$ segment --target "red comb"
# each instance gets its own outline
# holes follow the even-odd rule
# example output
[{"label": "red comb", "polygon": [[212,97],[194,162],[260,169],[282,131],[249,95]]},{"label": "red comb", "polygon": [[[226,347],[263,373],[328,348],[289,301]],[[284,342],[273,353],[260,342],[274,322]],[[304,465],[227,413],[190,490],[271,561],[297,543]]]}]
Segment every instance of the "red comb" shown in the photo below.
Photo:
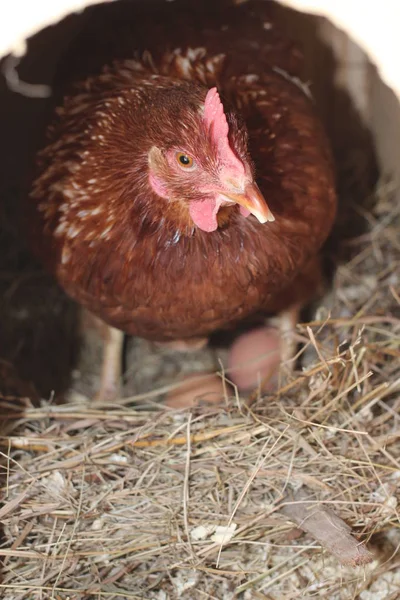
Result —
[{"label": "red comb", "polygon": [[206,126],[210,131],[213,141],[223,162],[236,170],[244,174],[244,166],[231,149],[228,136],[229,128],[223,105],[216,87],[209,89],[206,97],[204,107],[204,121]]}]

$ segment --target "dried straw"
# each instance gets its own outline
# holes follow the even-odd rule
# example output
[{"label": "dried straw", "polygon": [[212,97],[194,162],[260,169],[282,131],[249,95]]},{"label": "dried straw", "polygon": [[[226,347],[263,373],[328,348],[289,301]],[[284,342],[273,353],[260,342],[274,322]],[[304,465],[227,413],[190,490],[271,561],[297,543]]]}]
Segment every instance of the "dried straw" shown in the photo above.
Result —
[{"label": "dried straw", "polygon": [[[252,401],[229,397],[221,409],[196,408],[191,411],[139,410],[143,398],[132,398],[110,406],[80,403],[57,406],[46,400],[35,408],[28,399],[2,398],[1,411],[6,417],[7,436],[2,437],[4,503],[0,513],[5,535],[0,550],[3,563],[2,597],[8,600],[145,598],[151,600],[257,598],[283,599],[310,598],[351,599],[398,598],[400,593],[399,560],[395,553],[400,545],[398,503],[400,477],[400,274],[399,208],[382,187],[373,213],[368,214],[369,233],[351,241],[354,258],[338,269],[333,292],[324,298],[313,321],[299,326],[303,369],[292,374],[274,395],[253,394]],[[375,560],[361,567],[341,566],[341,548],[337,554],[321,532],[321,521],[315,530],[315,517],[350,538],[369,561],[369,550]]]}]

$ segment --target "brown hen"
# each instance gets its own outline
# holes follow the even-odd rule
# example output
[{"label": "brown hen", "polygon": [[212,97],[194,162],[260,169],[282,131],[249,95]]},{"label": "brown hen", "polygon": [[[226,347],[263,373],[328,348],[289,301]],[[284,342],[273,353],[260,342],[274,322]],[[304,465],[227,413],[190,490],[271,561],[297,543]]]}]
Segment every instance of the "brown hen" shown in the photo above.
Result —
[{"label": "brown hen", "polygon": [[[238,6],[229,2],[204,4],[200,10],[179,1],[159,4],[129,3],[116,8],[106,7],[90,20],[87,53],[78,43],[78,61],[68,58],[69,78],[80,80],[71,84],[50,125],[46,144],[38,156],[38,168],[30,196],[30,231],[34,249],[70,296],[115,329],[155,341],[190,340],[209,336],[214,330],[230,327],[254,314],[280,312],[304,303],[314,295],[320,274],[318,253],[331,228],[335,214],[336,200],[329,147],[307,90],[296,78],[301,60],[297,51],[279,34],[271,16],[269,2],[249,2]],[[108,350],[102,393],[114,385],[116,349]],[[118,348],[120,337],[113,332],[110,338]]]}]

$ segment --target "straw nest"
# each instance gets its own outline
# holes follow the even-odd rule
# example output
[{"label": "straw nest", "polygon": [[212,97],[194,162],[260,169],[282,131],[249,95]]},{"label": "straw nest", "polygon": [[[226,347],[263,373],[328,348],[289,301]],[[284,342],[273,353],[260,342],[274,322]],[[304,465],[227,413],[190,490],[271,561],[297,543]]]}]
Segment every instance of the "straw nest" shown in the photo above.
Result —
[{"label": "straw nest", "polygon": [[[399,560],[395,555],[400,542],[397,502],[400,480],[400,396],[400,273],[399,210],[387,186],[380,185],[373,210],[363,215],[369,230],[351,242],[352,259],[337,269],[333,289],[321,302],[313,321],[299,326],[297,333],[302,345],[301,367],[283,382],[277,393],[265,396],[256,390],[250,399],[226,396],[223,408],[200,407],[179,412],[148,406],[155,393],[129,398],[112,405],[93,406],[83,401],[56,406],[50,399],[35,407],[28,398],[3,397],[0,408],[6,424],[1,440],[4,472],[2,491],[5,501],[0,511],[4,532],[0,553],[3,562],[2,597],[6,599],[175,599],[283,598],[382,599],[398,598],[400,589]],[[346,542],[354,543],[347,556]]]}]

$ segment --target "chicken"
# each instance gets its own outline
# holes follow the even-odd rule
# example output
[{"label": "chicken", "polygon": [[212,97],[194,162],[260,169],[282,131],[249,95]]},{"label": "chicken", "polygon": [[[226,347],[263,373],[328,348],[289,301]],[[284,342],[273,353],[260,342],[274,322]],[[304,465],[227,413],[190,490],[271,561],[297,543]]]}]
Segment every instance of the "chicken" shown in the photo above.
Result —
[{"label": "chicken", "polygon": [[280,35],[271,17],[271,2],[249,2],[239,5],[228,2],[198,4],[177,1],[173,3],[122,3],[122,8],[105,7],[98,22],[93,18],[83,40],[91,46],[84,61],[82,46],[68,62],[69,74],[59,78],[67,91],[55,112],[44,147],[38,154],[37,169],[29,198],[28,215],[32,247],[69,295],[112,328],[113,352],[107,351],[101,396],[114,393],[117,368],[111,368],[121,341],[120,331],[159,342],[185,341],[194,345],[218,329],[230,328],[253,315],[290,311],[311,299],[320,280],[319,252],[332,227],[336,205],[330,149],[306,87],[297,78],[302,60],[297,50]]}]

